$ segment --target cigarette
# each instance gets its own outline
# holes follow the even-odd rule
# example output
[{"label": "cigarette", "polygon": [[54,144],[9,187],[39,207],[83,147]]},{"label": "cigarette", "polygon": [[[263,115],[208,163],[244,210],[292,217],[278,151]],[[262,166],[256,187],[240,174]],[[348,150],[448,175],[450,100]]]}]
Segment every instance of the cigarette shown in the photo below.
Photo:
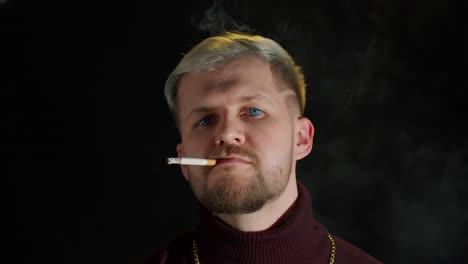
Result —
[{"label": "cigarette", "polygon": [[214,159],[209,159],[193,158],[189,158],[184,157],[180,158],[168,158],[167,161],[168,165],[169,164],[191,165],[208,166],[213,166],[216,164],[216,160]]}]

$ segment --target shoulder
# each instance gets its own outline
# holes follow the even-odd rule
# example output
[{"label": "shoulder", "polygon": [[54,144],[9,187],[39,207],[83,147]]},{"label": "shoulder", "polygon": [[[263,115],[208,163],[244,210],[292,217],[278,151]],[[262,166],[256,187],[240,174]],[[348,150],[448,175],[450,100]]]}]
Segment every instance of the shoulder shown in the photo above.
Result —
[{"label": "shoulder", "polygon": [[335,259],[337,263],[358,264],[382,264],[383,262],[377,259],[364,251],[358,247],[352,244],[337,236],[333,236],[336,246],[336,254]]},{"label": "shoulder", "polygon": [[192,245],[193,231],[189,231],[179,235],[168,243],[155,249],[155,250],[148,255],[141,258],[133,264],[180,264],[191,263],[191,259],[193,259],[192,249]]}]

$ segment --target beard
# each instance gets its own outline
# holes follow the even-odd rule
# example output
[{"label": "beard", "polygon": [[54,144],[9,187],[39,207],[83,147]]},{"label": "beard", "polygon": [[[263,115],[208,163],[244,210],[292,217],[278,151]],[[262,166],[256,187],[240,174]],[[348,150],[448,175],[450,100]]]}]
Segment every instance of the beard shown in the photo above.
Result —
[{"label": "beard", "polygon": [[[217,175],[210,175],[211,168],[206,168],[201,175],[193,177],[194,173],[189,169],[190,185],[196,197],[209,211],[219,214],[246,214],[255,212],[261,209],[266,203],[279,197],[284,191],[289,180],[292,166],[292,160],[286,160],[267,170],[261,170],[261,161],[257,158],[255,154],[237,147],[229,147],[227,152],[230,154],[238,154],[247,156],[254,161],[251,165],[254,169],[246,172],[252,175],[236,175],[236,168],[227,167],[217,171]],[[208,177],[214,177],[213,182],[208,184]]]}]

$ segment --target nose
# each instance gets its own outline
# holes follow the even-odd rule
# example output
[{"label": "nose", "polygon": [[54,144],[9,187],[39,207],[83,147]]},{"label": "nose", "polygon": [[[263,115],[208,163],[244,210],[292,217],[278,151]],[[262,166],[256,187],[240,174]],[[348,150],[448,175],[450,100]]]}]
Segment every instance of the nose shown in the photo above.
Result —
[{"label": "nose", "polygon": [[233,120],[227,120],[218,123],[218,128],[216,129],[215,142],[216,145],[220,146],[225,144],[230,145],[240,145],[244,144],[245,140],[245,136],[242,124]]}]

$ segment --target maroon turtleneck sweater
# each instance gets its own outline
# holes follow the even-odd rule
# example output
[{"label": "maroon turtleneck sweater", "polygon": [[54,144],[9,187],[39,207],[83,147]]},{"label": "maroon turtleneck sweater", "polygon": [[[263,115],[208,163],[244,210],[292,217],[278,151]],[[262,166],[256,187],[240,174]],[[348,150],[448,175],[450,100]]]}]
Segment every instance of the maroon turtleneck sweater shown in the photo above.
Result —
[{"label": "maroon turtleneck sweater", "polygon": [[[296,264],[329,263],[331,251],[331,242],[328,237],[328,231],[323,225],[314,220],[312,213],[312,207],[310,193],[302,184],[298,183],[298,197],[295,202],[276,223],[266,230],[254,232],[246,232],[240,231],[226,224],[220,219],[212,214],[202,206],[200,206],[200,224],[192,231],[186,232],[152,254],[140,260],[135,264],[183,264],[194,263],[193,240],[195,240],[197,245],[200,264],[228,264],[241,263]],[[382,263],[355,246],[333,235],[336,246],[335,264],[367,264]]]}]

